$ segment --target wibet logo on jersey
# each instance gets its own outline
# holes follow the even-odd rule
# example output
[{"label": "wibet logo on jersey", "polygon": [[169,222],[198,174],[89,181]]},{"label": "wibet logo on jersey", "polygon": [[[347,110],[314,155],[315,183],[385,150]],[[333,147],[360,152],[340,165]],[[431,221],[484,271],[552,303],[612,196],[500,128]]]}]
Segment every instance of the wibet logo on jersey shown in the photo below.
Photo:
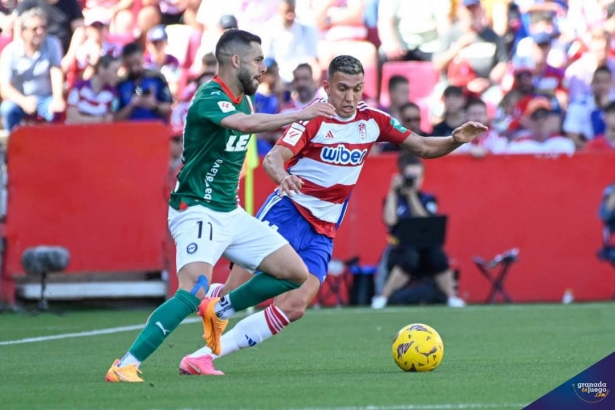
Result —
[{"label": "wibet logo on jersey", "polygon": [[365,149],[361,150],[357,149],[349,150],[345,145],[341,144],[334,147],[326,146],[322,148],[320,157],[323,162],[328,163],[332,163],[338,165],[360,165],[363,161],[369,150]]}]

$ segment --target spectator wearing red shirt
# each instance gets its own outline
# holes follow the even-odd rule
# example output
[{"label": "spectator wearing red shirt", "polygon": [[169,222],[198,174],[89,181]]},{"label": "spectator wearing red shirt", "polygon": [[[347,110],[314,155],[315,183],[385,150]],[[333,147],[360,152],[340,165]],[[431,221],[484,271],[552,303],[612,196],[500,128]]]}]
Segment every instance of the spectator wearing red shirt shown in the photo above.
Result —
[{"label": "spectator wearing red shirt", "polygon": [[68,106],[66,123],[78,124],[109,122],[113,121],[113,114],[117,101],[116,85],[119,79],[118,72],[122,62],[109,54],[100,58],[96,64],[94,76],[90,79],[77,82],[68,94],[67,102]]},{"label": "spectator wearing red shirt", "polygon": [[585,145],[585,151],[592,152],[611,152],[615,151],[615,102],[611,102],[604,108],[604,120],[606,127],[605,132],[589,142]]}]

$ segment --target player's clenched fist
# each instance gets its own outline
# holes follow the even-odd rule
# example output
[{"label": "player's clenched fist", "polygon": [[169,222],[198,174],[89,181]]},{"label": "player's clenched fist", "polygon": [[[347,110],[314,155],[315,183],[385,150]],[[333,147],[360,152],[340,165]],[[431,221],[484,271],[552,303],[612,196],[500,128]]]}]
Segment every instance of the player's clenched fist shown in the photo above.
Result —
[{"label": "player's clenched fist", "polygon": [[292,198],[293,193],[299,193],[303,185],[303,181],[300,177],[293,175],[288,175],[281,181],[280,186],[280,190],[278,194],[279,196],[283,196],[285,194]]},{"label": "player's clenched fist", "polygon": [[316,117],[322,116],[328,118],[333,118],[336,114],[335,109],[330,103],[318,101],[313,103],[304,109],[299,112],[300,117],[301,115],[301,120],[310,120]]}]

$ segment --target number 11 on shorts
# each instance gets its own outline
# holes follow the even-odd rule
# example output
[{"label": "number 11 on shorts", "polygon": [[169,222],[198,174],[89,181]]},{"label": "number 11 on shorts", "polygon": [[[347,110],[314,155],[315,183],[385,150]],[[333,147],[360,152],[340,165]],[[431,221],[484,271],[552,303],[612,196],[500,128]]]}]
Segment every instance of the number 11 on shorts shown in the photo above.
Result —
[{"label": "number 11 on shorts", "polygon": [[[198,239],[200,239],[202,238],[203,228],[203,221],[199,221],[197,222],[198,228]],[[210,229],[209,236],[209,237],[210,242],[213,238],[213,227],[210,221],[206,223],[209,225],[209,231]]]}]

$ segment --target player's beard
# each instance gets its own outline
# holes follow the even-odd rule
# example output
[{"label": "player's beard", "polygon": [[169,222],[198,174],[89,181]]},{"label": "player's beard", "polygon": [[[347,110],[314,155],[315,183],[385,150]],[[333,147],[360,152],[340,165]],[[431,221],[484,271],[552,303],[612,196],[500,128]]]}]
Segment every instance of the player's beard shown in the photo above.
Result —
[{"label": "player's beard", "polygon": [[257,90],[258,84],[255,85],[255,80],[247,69],[241,67],[238,71],[237,77],[241,85],[242,85],[243,91],[246,95],[250,95],[250,96],[255,94]]}]

